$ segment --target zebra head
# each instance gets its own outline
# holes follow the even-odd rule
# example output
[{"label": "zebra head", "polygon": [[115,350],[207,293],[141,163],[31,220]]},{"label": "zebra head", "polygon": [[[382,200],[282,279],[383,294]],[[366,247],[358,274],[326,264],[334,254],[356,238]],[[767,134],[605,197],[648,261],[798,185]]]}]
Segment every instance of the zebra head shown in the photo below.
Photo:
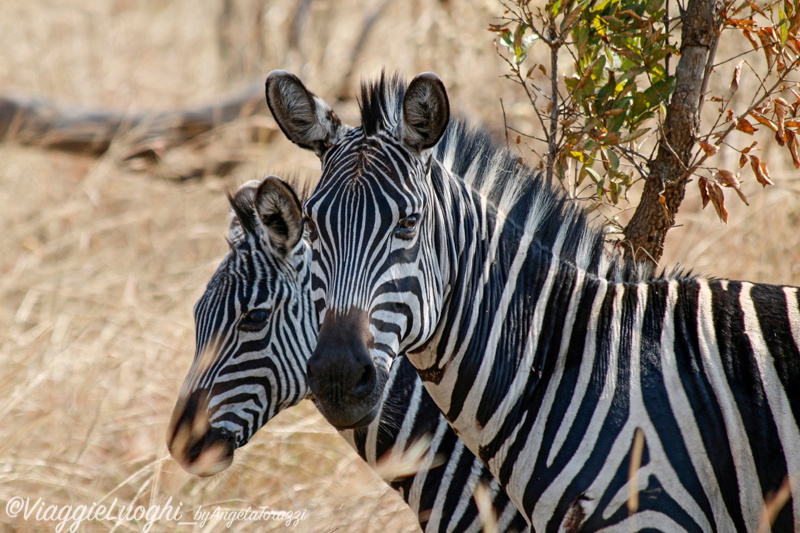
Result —
[{"label": "zebra head", "polygon": [[267,77],[266,94],[270,109],[286,136],[299,146],[315,151],[322,161],[322,178],[304,207],[312,250],[312,288],[321,323],[317,347],[308,363],[308,383],[324,416],[338,429],[364,427],[376,417],[391,361],[400,353],[417,348],[432,335],[444,295],[445,284],[436,254],[431,252],[437,239],[433,228],[442,227],[440,210],[435,207],[431,149],[443,135],[449,120],[449,103],[443,84],[435,74],[420,74],[407,86],[397,77],[387,79],[384,75],[374,84],[362,86],[361,108],[362,126],[355,128],[343,125],[328,105],[305,88],[296,76],[277,70]]},{"label": "zebra head", "polygon": [[252,181],[244,185],[231,198],[231,221],[228,240],[231,247],[194,309],[196,332],[196,354],[174,409],[167,436],[170,453],[189,473],[204,476],[213,475],[231,464],[235,449],[246,444],[256,431],[281,410],[296,404],[309,395],[305,374],[306,364],[316,341],[317,325],[310,290],[310,252],[302,237],[301,205],[291,188],[277,177],[269,176],[261,182]]}]

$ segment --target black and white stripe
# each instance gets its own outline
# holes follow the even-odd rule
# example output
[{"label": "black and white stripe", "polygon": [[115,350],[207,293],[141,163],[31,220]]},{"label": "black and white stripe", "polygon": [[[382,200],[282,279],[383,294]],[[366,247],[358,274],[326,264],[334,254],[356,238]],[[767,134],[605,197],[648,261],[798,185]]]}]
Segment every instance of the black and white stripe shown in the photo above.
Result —
[{"label": "black and white stripe", "polygon": [[[196,306],[197,356],[184,384],[168,438],[173,456],[189,471],[202,475],[214,473],[231,463],[226,456],[221,467],[201,457],[221,441],[230,443],[230,456],[277,413],[300,402],[310,394],[306,380],[306,363],[316,344],[318,324],[311,297],[310,250],[302,238],[283,254],[271,243],[273,238],[260,224],[292,223],[284,218],[259,215],[259,182],[245,184],[232,200],[233,214],[229,240],[231,247]],[[411,458],[419,464],[418,473],[400,475],[389,484],[399,492],[419,518],[423,531],[481,531],[482,523],[473,494],[479,484],[484,486],[495,508],[500,531],[525,531],[528,524],[484,465],[464,446],[438,411],[408,360],[402,357],[391,367],[379,415],[374,422],[364,429],[339,431],[371,468],[392,469],[386,458],[407,456],[421,439],[431,440],[420,457]],[[198,418],[207,420],[207,432],[201,431],[186,443],[175,443],[180,426]],[[252,309],[269,310],[269,318],[257,328],[241,326]],[[297,229],[301,231],[300,218],[296,219]]]},{"label": "black and white stripe", "polygon": [[[325,313],[317,347],[309,363],[309,378],[323,414],[336,425],[357,425],[370,418],[390,358],[405,352],[438,406],[470,449],[483,459],[536,530],[623,530],[756,531],[767,499],[788,479],[795,496],[800,485],[800,316],[797,289],[672,274],[659,276],[605,252],[603,231],[588,224],[584,213],[480,131],[472,131],[457,121],[441,126],[448,112],[443,84],[431,75],[423,75],[408,84],[384,77],[362,89],[362,126],[354,129],[329,119],[315,134],[322,163],[322,178],[305,205],[306,216],[314,230],[312,282],[317,305]],[[290,139],[303,146],[305,134],[286,119],[295,115],[284,104],[290,96],[306,90],[293,75],[276,71],[266,80],[269,105]],[[777,515],[774,530],[800,530],[800,497],[794,497]],[[636,434],[644,435],[640,470],[628,482]],[[354,339],[343,341],[325,331],[350,330]],[[369,351],[371,370],[354,354]],[[310,114],[334,116],[326,104]],[[631,494],[639,494],[635,513],[630,513]],[[357,383],[346,378],[356,371],[363,376]],[[431,144],[409,142],[420,136]],[[315,96],[306,105],[321,105]]]}]

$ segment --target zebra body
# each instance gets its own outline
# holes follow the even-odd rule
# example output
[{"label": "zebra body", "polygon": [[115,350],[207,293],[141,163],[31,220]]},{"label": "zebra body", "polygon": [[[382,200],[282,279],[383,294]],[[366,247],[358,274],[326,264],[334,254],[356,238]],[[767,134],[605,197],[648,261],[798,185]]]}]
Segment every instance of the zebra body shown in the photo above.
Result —
[{"label": "zebra body", "polygon": [[[267,78],[267,98],[276,119],[291,140],[320,154],[323,176],[304,207],[313,238],[313,294],[323,318],[318,345],[309,363],[309,380],[323,414],[338,427],[370,421],[386,372],[386,362],[404,352],[424,381],[426,389],[467,446],[484,461],[536,530],[619,530],[756,531],[764,517],[764,505],[787,481],[795,497],[800,483],[800,325],[797,289],[674,274],[658,276],[605,252],[603,231],[589,225],[583,212],[490,140],[487,134],[450,121],[445,88],[434,75],[420,75],[407,86],[396,78],[362,86],[362,126],[354,128],[341,124],[328,106],[308,91],[296,77],[278,70]],[[775,516],[774,530],[800,530],[800,498],[794,497]],[[324,333],[344,328],[353,333],[345,343]]]},{"label": "zebra body", "polygon": [[[230,237],[231,251],[224,259],[195,307],[197,352],[175,408],[167,439],[172,456],[191,473],[211,476],[230,465],[235,449],[245,445],[255,432],[279,412],[298,403],[310,395],[306,379],[306,362],[315,347],[318,330],[317,315],[311,298],[310,249],[301,236],[300,205],[289,186],[271,176],[263,181],[244,184],[231,200],[232,210]],[[403,458],[420,440],[430,445],[416,457],[418,472],[400,474],[390,482],[418,516],[423,531],[481,531],[482,521],[472,492],[482,484],[496,512],[498,528],[502,531],[526,531],[526,521],[482,463],[464,446],[438,411],[407,358],[400,357],[393,366],[388,378],[379,415],[367,428],[339,432],[372,468],[392,469],[386,457]]]}]

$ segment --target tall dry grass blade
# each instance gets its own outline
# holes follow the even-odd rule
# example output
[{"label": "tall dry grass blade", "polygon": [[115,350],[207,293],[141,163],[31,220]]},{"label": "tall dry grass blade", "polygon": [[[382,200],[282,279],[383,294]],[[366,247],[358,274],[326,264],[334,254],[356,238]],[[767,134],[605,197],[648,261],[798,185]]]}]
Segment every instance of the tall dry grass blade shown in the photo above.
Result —
[{"label": "tall dry grass blade", "polygon": [[764,505],[759,523],[758,533],[768,533],[772,530],[772,526],[779,513],[788,502],[792,495],[790,476],[787,475],[776,493],[767,496]]},{"label": "tall dry grass blade", "polygon": [[488,487],[482,482],[476,485],[473,495],[477,506],[479,515],[482,525],[482,531],[485,533],[498,533],[499,529],[497,519],[496,510],[493,505],[491,496]]},{"label": "tall dry grass blade", "polygon": [[383,479],[388,482],[413,475],[422,470],[430,469],[443,464],[444,459],[438,456],[431,457],[432,451],[430,447],[432,436],[425,435],[410,446],[404,451],[397,451],[393,448],[378,460],[375,469],[376,473]]},{"label": "tall dry grass blade", "polygon": [[627,503],[629,514],[633,514],[637,512],[639,505],[638,472],[641,466],[641,462],[645,440],[644,433],[641,428],[637,428],[635,432],[631,455],[628,478],[629,494]]}]

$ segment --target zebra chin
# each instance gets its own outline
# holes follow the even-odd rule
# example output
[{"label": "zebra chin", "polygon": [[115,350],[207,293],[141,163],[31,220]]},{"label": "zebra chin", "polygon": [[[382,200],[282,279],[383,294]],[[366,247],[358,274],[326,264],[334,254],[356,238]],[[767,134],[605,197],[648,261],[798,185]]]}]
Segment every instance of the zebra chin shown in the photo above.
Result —
[{"label": "zebra chin", "polygon": [[380,412],[382,406],[380,401],[376,403],[362,416],[364,409],[354,409],[349,406],[344,406],[337,405],[331,406],[315,398],[315,402],[322,415],[338,430],[357,429],[365,427],[369,425],[376,419]]}]

